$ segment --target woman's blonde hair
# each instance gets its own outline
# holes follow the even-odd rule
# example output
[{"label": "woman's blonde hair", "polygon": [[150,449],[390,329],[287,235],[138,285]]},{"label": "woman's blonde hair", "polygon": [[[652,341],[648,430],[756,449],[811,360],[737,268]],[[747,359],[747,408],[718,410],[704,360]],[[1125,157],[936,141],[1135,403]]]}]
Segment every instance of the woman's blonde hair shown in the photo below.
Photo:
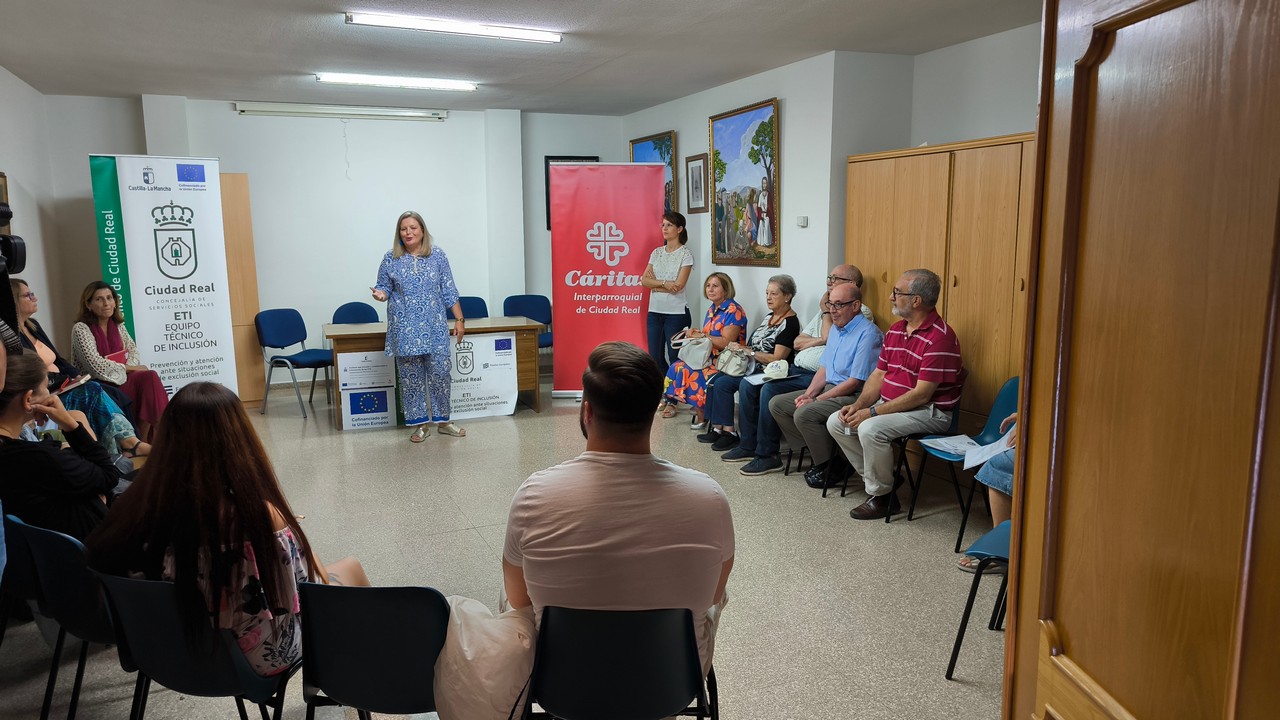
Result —
[{"label": "woman's blonde hair", "polygon": [[704,288],[704,297],[706,297],[706,284],[713,278],[717,279],[725,293],[726,299],[733,299],[735,296],[735,288],[732,279],[726,274],[722,272],[714,272],[709,274],[703,284]]},{"label": "woman's blonde hair", "polygon": [[405,253],[403,243],[400,237],[400,228],[403,221],[408,218],[413,218],[419,224],[423,231],[423,238],[422,243],[424,250],[422,256],[430,256],[432,247],[432,237],[426,227],[425,222],[420,214],[414,211],[405,211],[397,220],[393,237],[393,246],[392,255],[396,258],[402,257]]}]

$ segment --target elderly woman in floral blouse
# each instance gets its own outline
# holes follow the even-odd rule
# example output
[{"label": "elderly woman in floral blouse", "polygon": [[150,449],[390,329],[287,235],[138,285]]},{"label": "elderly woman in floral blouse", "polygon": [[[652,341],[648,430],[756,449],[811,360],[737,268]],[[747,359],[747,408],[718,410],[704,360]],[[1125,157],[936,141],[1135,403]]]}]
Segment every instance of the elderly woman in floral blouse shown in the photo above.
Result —
[{"label": "elderly woman in floral blouse", "polygon": [[447,314],[452,314],[457,341],[461,341],[465,332],[459,296],[447,257],[442,249],[434,247],[421,215],[409,210],[399,217],[392,249],[384,257],[379,268],[377,283],[371,290],[374,299],[388,303],[388,319],[385,350],[387,355],[395,356],[404,405],[406,424],[417,426],[409,439],[418,444],[429,434],[429,422],[435,422],[439,433],[463,438],[467,432],[450,420],[451,360]]}]

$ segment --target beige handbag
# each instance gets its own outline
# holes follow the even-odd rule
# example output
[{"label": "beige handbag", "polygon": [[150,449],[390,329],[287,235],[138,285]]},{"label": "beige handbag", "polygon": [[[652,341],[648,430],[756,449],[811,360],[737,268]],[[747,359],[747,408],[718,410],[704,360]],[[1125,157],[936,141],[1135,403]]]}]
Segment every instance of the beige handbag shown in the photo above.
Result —
[{"label": "beige handbag", "polygon": [[717,356],[716,365],[717,371],[728,375],[740,377],[746,375],[750,367],[751,361],[750,354],[744,350],[731,350],[726,348]]}]

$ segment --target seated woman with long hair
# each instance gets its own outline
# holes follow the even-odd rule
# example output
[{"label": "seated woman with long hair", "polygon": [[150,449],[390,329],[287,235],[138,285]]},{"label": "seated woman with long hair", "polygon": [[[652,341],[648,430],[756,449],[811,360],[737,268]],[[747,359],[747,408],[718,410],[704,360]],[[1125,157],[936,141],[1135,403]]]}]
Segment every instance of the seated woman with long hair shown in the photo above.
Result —
[{"label": "seated woman with long hair", "polygon": [[[109,453],[120,452],[128,456],[146,456],[150,450],[150,445],[139,438],[123,407],[131,401],[116,388],[101,385],[95,381],[89,381],[62,394],[60,399],[68,408],[83,412],[99,441]],[[19,278],[10,278],[10,284],[16,307],[21,344],[26,350],[40,357],[45,363],[52,390],[56,390],[64,381],[77,379],[81,374],[78,368],[60,355],[43,329],[32,317],[38,310],[38,299],[27,283]]]},{"label": "seated woman with long hair", "polygon": [[[121,474],[103,447],[99,446],[82,413],[67,410],[57,396],[48,392],[44,362],[33,354],[7,355],[0,392],[0,484],[0,498],[5,510],[29,524],[61,532],[82,540],[99,524],[107,512],[105,498],[119,482]],[[66,449],[56,440],[33,441],[23,439],[23,428],[33,420],[51,420],[60,428],[69,445]]]},{"label": "seated woman with long hair", "polygon": [[88,373],[97,381],[117,386],[132,402],[139,437],[150,440],[152,429],[168,404],[168,395],[158,374],[142,365],[136,344],[125,326],[119,296],[113,288],[102,280],[90,282],[82,293],[78,320],[72,327],[73,362],[81,370]]},{"label": "seated woman with long hair", "polygon": [[105,520],[86,542],[91,567],[106,573],[173,581],[185,603],[180,609],[192,640],[213,629],[231,629],[251,666],[263,676],[282,672],[301,656],[298,584],[307,581],[354,585],[369,585],[359,562],[350,557],[326,567],[320,564],[282,491],[272,465],[238,398],[227,387],[204,381],[185,386],[172,399],[158,427],[153,452],[130,489],[120,497]]}]

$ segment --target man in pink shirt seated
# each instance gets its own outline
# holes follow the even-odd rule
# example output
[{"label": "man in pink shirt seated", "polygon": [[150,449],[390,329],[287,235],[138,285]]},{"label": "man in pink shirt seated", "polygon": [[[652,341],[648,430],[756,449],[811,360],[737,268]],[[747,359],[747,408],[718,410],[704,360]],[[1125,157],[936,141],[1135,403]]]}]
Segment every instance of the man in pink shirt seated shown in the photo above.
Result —
[{"label": "man in pink shirt seated", "polygon": [[651,454],[650,431],[665,377],[647,352],[626,342],[606,342],[592,351],[584,374],[580,422],[587,450],[577,457],[530,476],[516,492],[509,513],[503,557],[504,580],[509,602],[515,609],[532,605],[539,620],[544,606],[617,611],[688,608],[692,611],[704,671],[710,667],[716,616],[707,612],[722,603],[734,558],[734,532],[728,501],[723,489],[706,474],[678,466]]},{"label": "man in pink shirt seated", "polygon": [[899,510],[896,492],[902,480],[894,480],[892,439],[916,433],[941,433],[948,429],[959,401],[963,369],[959,342],[953,329],[935,311],[941,288],[940,278],[928,269],[913,269],[902,274],[891,293],[893,315],[902,318],[886,333],[877,367],[866,382],[858,400],[828,417],[827,429],[864,482],[869,499],[849,512],[852,518],[862,520],[883,518]]}]

